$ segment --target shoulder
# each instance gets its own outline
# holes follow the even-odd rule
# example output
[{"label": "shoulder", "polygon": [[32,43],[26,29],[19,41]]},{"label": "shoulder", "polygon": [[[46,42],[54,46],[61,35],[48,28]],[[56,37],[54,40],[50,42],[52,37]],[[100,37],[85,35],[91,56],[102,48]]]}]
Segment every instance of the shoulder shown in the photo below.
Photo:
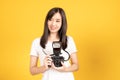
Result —
[{"label": "shoulder", "polygon": [[33,42],[35,42],[40,41],[41,37],[38,37],[34,39]]},{"label": "shoulder", "polygon": [[36,44],[40,43],[41,37],[39,37],[35,38],[32,42],[34,44]]},{"label": "shoulder", "polygon": [[70,41],[74,39],[70,36],[67,36],[67,40]]},{"label": "shoulder", "polygon": [[74,41],[72,37],[71,36],[67,36],[67,48],[66,49],[70,54],[76,52],[77,50],[76,51],[76,46]]},{"label": "shoulder", "polygon": [[68,44],[72,45],[75,44],[73,37],[69,36],[67,36],[67,40]]}]

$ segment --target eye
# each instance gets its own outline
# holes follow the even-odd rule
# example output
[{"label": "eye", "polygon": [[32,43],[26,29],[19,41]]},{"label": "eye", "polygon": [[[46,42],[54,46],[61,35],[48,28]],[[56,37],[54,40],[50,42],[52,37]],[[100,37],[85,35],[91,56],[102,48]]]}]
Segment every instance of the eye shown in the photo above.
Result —
[{"label": "eye", "polygon": [[60,20],[55,21],[58,22],[60,22]]},{"label": "eye", "polygon": [[51,18],[52,19],[47,19],[50,21],[54,20]]},{"label": "eye", "polygon": [[61,22],[61,20],[60,19],[56,19],[56,22]]}]

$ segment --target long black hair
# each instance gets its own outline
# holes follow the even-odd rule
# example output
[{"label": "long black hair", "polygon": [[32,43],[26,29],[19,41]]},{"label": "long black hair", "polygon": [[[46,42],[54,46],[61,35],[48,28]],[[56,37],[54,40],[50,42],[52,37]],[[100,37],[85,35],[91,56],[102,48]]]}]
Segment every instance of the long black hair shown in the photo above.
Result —
[{"label": "long black hair", "polygon": [[45,46],[48,40],[48,35],[49,37],[50,32],[48,28],[48,23],[47,25],[48,20],[50,20],[53,16],[55,13],[59,12],[62,18],[62,24],[60,30],[58,31],[58,35],[60,39],[60,41],[62,44],[62,49],[64,49],[65,50],[67,46],[67,34],[66,36],[67,28],[67,21],[65,13],[63,9],[58,7],[54,7],[56,8],[53,8],[50,10],[49,11],[47,14],[46,19],[45,17],[44,27],[44,31],[40,41],[40,46],[41,44],[42,48],[45,48]]}]

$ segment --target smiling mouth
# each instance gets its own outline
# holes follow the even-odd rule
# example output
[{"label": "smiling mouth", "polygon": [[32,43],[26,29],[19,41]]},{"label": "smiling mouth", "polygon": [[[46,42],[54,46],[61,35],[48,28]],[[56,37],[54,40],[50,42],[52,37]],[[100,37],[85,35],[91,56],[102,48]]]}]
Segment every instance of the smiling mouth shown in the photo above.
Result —
[{"label": "smiling mouth", "polygon": [[52,30],[58,29],[55,27],[50,27],[51,31]]}]

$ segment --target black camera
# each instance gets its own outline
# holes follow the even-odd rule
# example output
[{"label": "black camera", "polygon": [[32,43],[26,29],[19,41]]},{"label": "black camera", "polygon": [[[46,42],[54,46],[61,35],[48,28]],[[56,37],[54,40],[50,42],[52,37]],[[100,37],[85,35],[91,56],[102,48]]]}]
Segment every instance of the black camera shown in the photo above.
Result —
[{"label": "black camera", "polygon": [[51,57],[55,66],[57,67],[61,67],[62,66],[61,62],[64,62],[64,57],[59,55],[61,54],[61,42],[58,41],[54,41],[52,45],[53,47],[53,55],[52,53]]},{"label": "black camera", "polygon": [[[68,54],[68,58],[66,59],[62,56],[59,55],[62,54],[61,51],[61,42],[59,41],[54,41],[52,44],[53,50],[53,54],[50,55],[53,62],[56,68],[57,67],[61,67],[62,66],[61,62],[68,61],[70,59],[70,55],[65,49],[64,52],[66,52]],[[43,49],[41,50],[43,51],[45,55],[47,55],[46,51]],[[48,65],[48,67],[51,67],[51,65]]]}]

